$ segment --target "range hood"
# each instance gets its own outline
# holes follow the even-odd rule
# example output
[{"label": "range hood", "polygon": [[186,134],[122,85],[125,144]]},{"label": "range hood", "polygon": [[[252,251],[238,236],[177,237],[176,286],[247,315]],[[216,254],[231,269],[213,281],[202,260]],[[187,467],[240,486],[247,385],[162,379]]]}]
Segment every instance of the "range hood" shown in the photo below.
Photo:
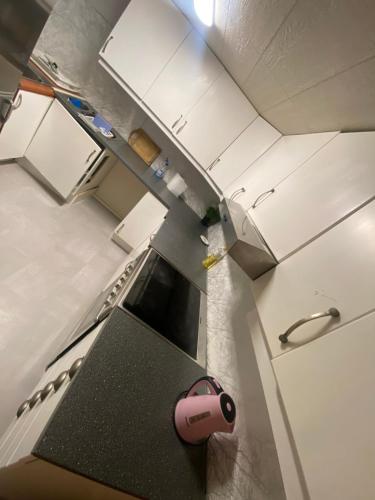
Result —
[{"label": "range hood", "polygon": [[248,215],[239,204],[229,199],[225,199],[219,204],[225,240],[228,252],[249,277],[254,280],[277,265],[277,261],[263,239]]}]

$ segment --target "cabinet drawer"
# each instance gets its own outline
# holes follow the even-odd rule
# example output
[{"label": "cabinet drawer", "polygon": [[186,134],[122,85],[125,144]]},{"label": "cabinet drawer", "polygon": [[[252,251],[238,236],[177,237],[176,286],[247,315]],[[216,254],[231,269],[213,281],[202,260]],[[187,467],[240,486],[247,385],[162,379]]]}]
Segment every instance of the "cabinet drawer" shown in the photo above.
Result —
[{"label": "cabinet drawer", "polygon": [[[57,391],[51,391],[44,401],[40,401],[31,409],[26,410],[19,418],[14,420],[4,436],[0,446],[0,467],[9,465],[30,454],[36,442],[62,397],[69,386],[69,378],[68,376]],[[101,323],[93,331],[46,371],[30,396],[39,390],[43,389],[48,383],[54,380],[64,371],[69,369],[76,359],[85,356],[105,323]]]},{"label": "cabinet drawer", "polygon": [[[252,283],[256,304],[272,356],[275,357],[310,341],[375,309],[375,202],[372,202],[354,214]],[[341,318],[323,318],[308,322],[295,330],[289,338],[289,343],[280,343],[279,336],[298,320],[319,312],[326,311],[330,308],[338,308]]]},{"label": "cabinet drawer", "polygon": [[277,187],[274,193],[258,206],[249,210],[250,215],[278,260],[282,259],[305,244],[364,204],[375,195],[375,171],[374,167],[375,151],[375,132],[341,133]]},{"label": "cabinet drawer", "polygon": [[311,500],[350,500],[357,499],[366,500],[374,498],[375,486],[375,436],[374,432],[375,410],[374,384],[375,376],[375,313],[372,313],[339,329],[335,332],[276,359],[272,362],[302,468],[307,487]]}]

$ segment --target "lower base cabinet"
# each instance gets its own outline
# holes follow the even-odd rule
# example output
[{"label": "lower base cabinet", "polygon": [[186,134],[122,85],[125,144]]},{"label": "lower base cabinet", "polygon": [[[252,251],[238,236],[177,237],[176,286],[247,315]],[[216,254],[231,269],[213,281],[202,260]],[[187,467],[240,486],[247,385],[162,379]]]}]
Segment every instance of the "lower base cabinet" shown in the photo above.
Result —
[{"label": "lower base cabinet", "polygon": [[32,139],[49,108],[53,102],[53,98],[30,92],[19,90],[14,100],[14,108],[9,118],[0,133],[0,161],[23,157]]},{"label": "lower base cabinet", "polygon": [[80,183],[90,171],[103,149],[93,140],[61,104],[56,99],[48,111],[25,153],[25,157],[42,177],[62,198],[67,199],[72,192]]},{"label": "lower base cabinet", "polygon": [[308,491],[311,500],[369,500],[375,497],[375,434],[374,430],[375,414],[374,382],[375,378],[375,311],[317,340],[274,359],[272,362],[302,468]]},{"label": "lower base cabinet", "polygon": [[130,252],[139,246],[159,228],[168,212],[168,209],[150,193],[146,193],[124,219],[114,232],[112,238],[118,245],[125,249],[125,251]]}]

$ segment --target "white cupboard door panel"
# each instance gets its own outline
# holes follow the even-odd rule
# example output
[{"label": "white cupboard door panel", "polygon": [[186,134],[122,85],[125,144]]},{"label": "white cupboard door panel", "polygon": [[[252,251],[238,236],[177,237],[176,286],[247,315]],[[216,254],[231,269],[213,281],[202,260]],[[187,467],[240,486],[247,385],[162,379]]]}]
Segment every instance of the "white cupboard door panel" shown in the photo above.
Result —
[{"label": "white cupboard door panel", "polygon": [[80,179],[100,153],[101,149],[81,127],[56,99],[51,106],[26,152],[25,156],[41,174],[62,197],[67,198]]},{"label": "white cupboard door panel", "polygon": [[281,134],[271,125],[262,118],[259,115],[230,146],[221,156],[219,160],[210,171],[210,175],[217,185],[223,190],[238,177],[254,162],[281,137]]},{"label": "white cupboard door panel", "polygon": [[[357,212],[253,282],[252,287],[258,311],[273,358],[293,348],[298,347],[339,326],[345,324],[374,309],[375,303],[375,202],[372,202]],[[281,344],[278,337],[298,320],[318,312],[327,311],[331,306],[340,310],[340,318],[335,320],[327,318],[316,319],[298,328],[290,335],[288,344]]]},{"label": "white cupboard door panel", "polygon": [[[6,465],[17,447],[20,441],[26,432],[35,416],[38,404],[32,409],[34,410],[26,409],[19,418],[16,418],[11,425],[9,430],[6,434],[6,438],[2,442],[0,449],[0,468]],[[48,381],[49,371],[43,373],[40,379],[34,389],[26,399],[30,399],[34,393],[42,387],[43,388]],[[14,413],[16,414],[18,408],[14,408]],[[19,405],[23,402],[19,401]]]},{"label": "white cupboard door panel", "polygon": [[0,160],[3,160],[23,157],[30,142],[53,100],[53,98],[38,94],[21,90],[17,94],[14,100],[16,109],[13,110],[9,119],[4,126],[0,134]]},{"label": "white cupboard door panel", "polygon": [[291,174],[320,149],[337,135],[338,132],[323,133],[283,136],[261,157],[257,160],[239,177],[226,188],[224,192],[228,196],[235,191],[243,187],[247,190],[240,196],[236,200],[245,210],[249,209],[259,195],[275,187]]},{"label": "white cupboard door panel", "polygon": [[275,193],[254,209],[250,209],[249,213],[269,246],[278,260],[286,256],[352,212],[375,195],[375,132],[341,133],[276,188]]},{"label": "white cupboard door panel", "polygon": [[223,70],[221,63],[207,46],[201,36],[193,30],[188,36],[147,93],[143,99],[145,103],[162,122],[170,129],[177,130],[182,117],[186,114],[219,76]]},{"label": "white cupboard door panel", "polygon": [[[34,408],[27,412],[26,416],[28,420],[22,434],[19,437],[7,459],[7,465],[14,463],[31,453],[36,443],[47,424],[52,414],[62,399],[66,390],[67,390],[71,382],[68,377],[57,392],[52,392],[43,402],[39,402]],[[60,373],[69,369],[76,360],[86,355],[103,327],[104,323],[101,323],[90,333],[53,365],[49,369],[43,376],[42,380],[38,384],[37,389],[43,389],[48,382],[55,380]]]},{"label": "white cupboard door panel", "polygon": [[187,20],[170,0],[133,0],[127,7],[107,40],[101,49],[100,56],[135,93],[142,98],[182,42],[191,30],[191,27]]},{"label": "white cupboard door panel", "polygon": [[116,229],[114,235],[114,241],[122,240],[119,244],[123,243],[127,251],[131,251],[141,244],[146,238],[152,234],[157,227],[161,224],[167,213],[168,209],[150,193],[147,193],[128,214]]},{"label": "white cupboard door panel", "polygon": [[368,500],[374,498],[375,486],[375,434],[374,430],[375,412],[374,382],[375,378],[375,314],[373,313],[299,349],[273,360],[273,365],[310,496],[311,500]]},{"label": "white cupboard door panel", "polygon": [[177,138],[203,168],[207,169],[214,161],[239,135],[257,116],[257,112],[226,71],[221,75],[187,115],[180,128],[176,132]]}]

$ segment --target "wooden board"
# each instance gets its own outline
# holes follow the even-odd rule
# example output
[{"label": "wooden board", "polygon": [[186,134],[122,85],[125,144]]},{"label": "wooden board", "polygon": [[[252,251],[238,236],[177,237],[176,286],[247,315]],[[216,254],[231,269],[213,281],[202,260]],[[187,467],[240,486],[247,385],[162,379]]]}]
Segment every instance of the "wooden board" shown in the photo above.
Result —
[{"label": "wooden board", "polygon": [[161,150],[145,132],[141,129],[137,129],[130,134],[128,142],[132,149],[144,160],[146,164],[151,165],[155,159],[159,156]]}]

